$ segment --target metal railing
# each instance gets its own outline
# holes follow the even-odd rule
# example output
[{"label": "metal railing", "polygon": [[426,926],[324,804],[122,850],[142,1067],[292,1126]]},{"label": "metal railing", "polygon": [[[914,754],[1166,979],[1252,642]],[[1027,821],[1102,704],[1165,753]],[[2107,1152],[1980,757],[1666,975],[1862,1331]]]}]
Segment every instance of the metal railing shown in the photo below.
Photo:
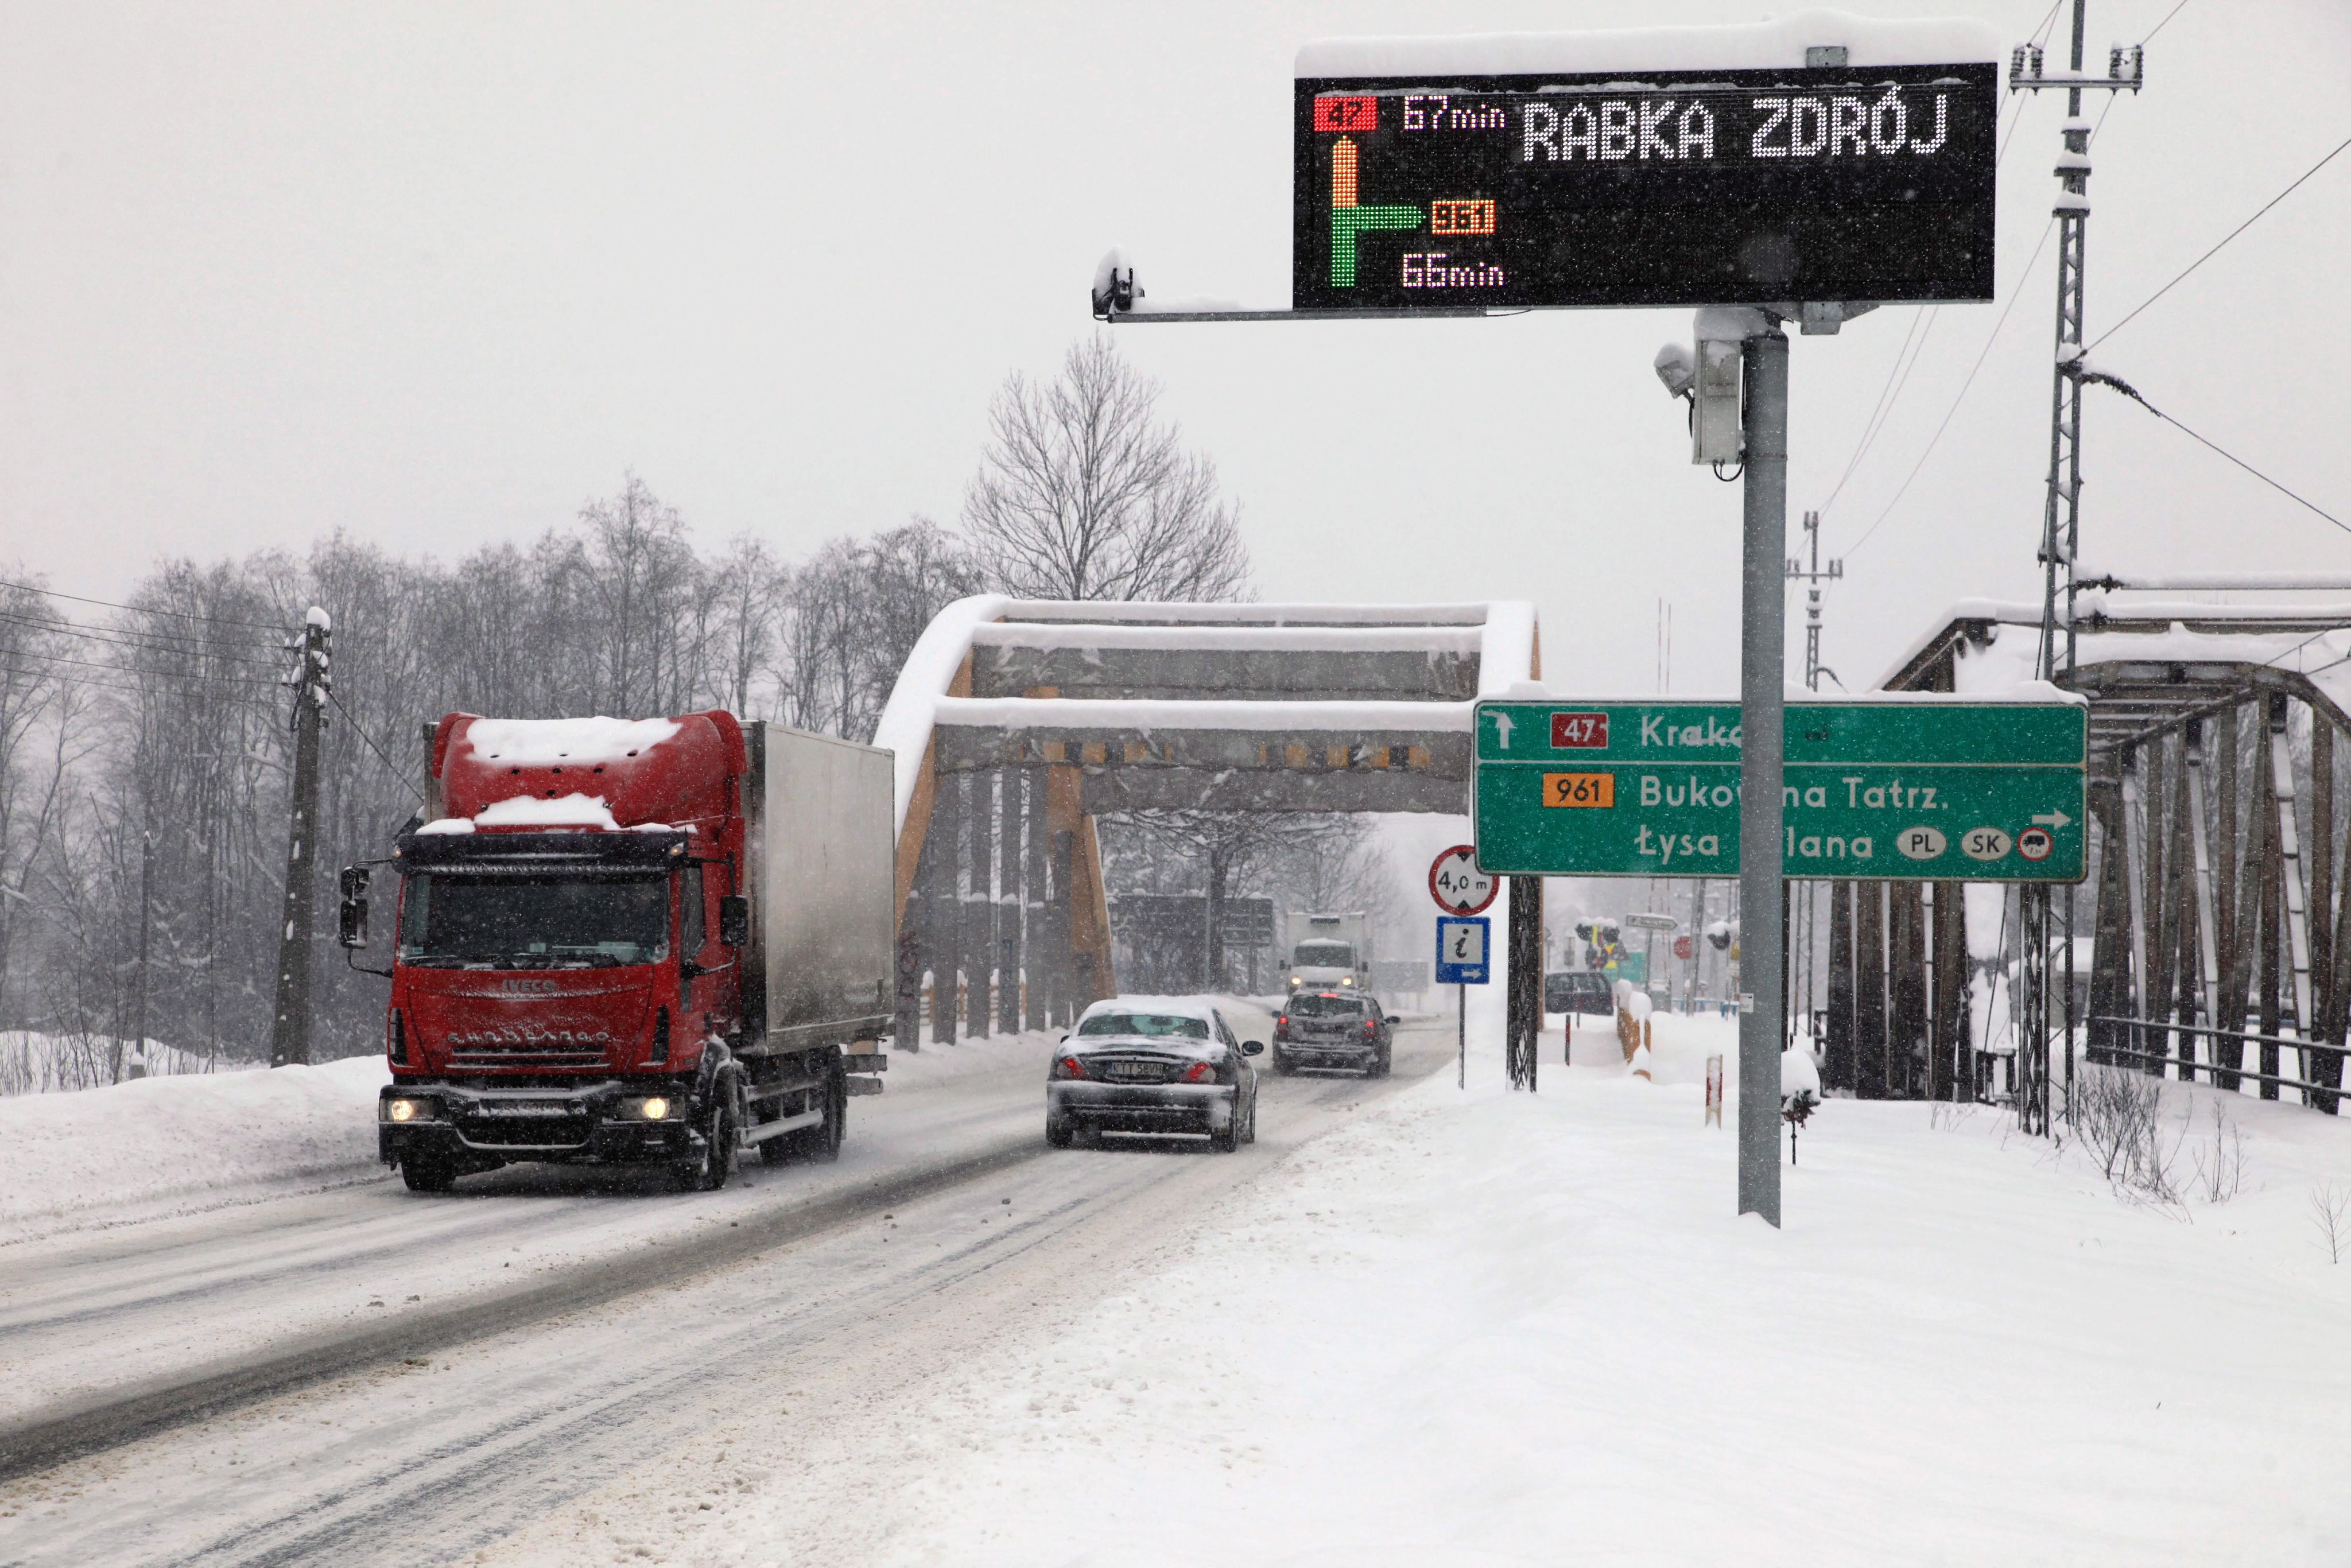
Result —
[{"label": "metal railing", "polygon": [[[2251,1080],[2330,1096],[2351,1095],[2343,1083],[2326,1084],[2194,1059],[2085,1041],[2085,1051],[2181,1068],[2191,1081],[2197,1071]],[[2127,1027],[2142,1043],[2147,1030],[2276,1046],[2304,1051],[2332,1051],[2339,1058],[2351,1051],[2351,1048],[2343,1044],[2216,1029],[2181,1023],[2110,1016],[2092,1016],[2087,1023]]]}]

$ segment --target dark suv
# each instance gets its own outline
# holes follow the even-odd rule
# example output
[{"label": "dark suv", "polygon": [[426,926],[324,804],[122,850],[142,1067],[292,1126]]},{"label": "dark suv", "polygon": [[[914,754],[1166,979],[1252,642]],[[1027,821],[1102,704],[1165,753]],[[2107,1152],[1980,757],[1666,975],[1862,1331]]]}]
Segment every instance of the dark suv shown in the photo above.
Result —
[{"label": "dark suv", "polygon": [[1347,990],[1301,990],[1291,993],[1276,1019],[1270,1055],[1276,1074],[1288,1075],[1301,1067],[1360,1070],[1366,1077],[1384,1077],[1391,1071],[1392,1027],[1398,1019],[1384,1013],[1376,998]]},{"label": "dark suv", "polygon": [[1598,971],[1564,971],[1546,974],[1544,987],[1544,1006],[1546,1013],[1612,1016],[1615,1012],[1612,985],[1607,976]]}]

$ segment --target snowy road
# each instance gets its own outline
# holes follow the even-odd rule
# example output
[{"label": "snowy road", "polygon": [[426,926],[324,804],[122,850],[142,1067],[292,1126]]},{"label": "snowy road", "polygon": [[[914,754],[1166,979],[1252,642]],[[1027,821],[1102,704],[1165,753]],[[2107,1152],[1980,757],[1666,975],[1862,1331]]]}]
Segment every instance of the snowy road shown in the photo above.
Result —
[{"label": "snowy road", "polygon": [[[695,1436],[743,1419],[792,1423],[886,1401],[1046,1303],[1108,1287],[1174,1223],[1252,1201],[1253,1182],[1283,1154],[1347,1121],[1350,1111],[1451,1061],[1450,1031],[1436,1024],[1399,1030],[1395,1082],[1265,1076],[1259,1144],[1228,1158],[1177,1141],[1050,1154],[1042,1145],[1040,1044],[950,1081],[860,1103],[852,1144],[837,1168],[747,1169],[739,1187],[690,1198],[642,1190],[654,1183],[570,1173],[500,1173],[455,1200],[422,1201],[387,1183],[14,1251],[0,1298],[0,1429],[78,1415],[68,1438],[112,1433],[100,1451],[0,1486],[0,1563],[441,1561],[489,1542]],[[191,1421],[191,1409],[224,1393],[247,1401],[226,1414]]]}]

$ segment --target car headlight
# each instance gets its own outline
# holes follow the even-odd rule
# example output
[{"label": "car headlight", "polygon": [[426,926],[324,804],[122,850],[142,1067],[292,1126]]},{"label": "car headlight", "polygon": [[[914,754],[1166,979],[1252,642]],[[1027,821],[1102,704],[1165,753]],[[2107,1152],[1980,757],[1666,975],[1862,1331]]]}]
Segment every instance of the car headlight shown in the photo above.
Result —
[{"label": "car headlight", "polygon": [[380,1120],[395,1124],[402,1124],[437,1120],[438,1103],[429,1097],[394,1097],[379,1101]]},{"label": "car headlight", "polygon": [[654,1095],[622,1101],[617,1108],[623,1118],[652,1122],[669,1120],[679,1108],[678,1103],[667,1096]]},{"label": "car headlight", "polygon": [[1302,980],[1300,976],[1294,975],[1290,978],[1290,987],[1295,988],[1299,987],[1302,984]]},{"label": "car headlight", "polygon": [[1351,987],[1353,982],[1351,976],[1341,977],[1340,984],[1343,987]]}]

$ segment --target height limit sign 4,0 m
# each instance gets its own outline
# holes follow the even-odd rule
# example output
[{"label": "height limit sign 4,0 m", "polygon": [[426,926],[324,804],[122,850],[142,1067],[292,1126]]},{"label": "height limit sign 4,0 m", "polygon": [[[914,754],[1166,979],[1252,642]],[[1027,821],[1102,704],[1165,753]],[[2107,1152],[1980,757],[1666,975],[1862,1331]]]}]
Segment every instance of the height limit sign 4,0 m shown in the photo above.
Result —
[{"label": "height limit sign 4,0 m", "polygon": [[1494,902],[1499,887],[1498,878],[1479,869],[1474,845],[1458,844],[1443,851],[1430,865],[1428,883],[1432,897],[1441,911],[1449,915],[1467,916],[1479,914]]}]

